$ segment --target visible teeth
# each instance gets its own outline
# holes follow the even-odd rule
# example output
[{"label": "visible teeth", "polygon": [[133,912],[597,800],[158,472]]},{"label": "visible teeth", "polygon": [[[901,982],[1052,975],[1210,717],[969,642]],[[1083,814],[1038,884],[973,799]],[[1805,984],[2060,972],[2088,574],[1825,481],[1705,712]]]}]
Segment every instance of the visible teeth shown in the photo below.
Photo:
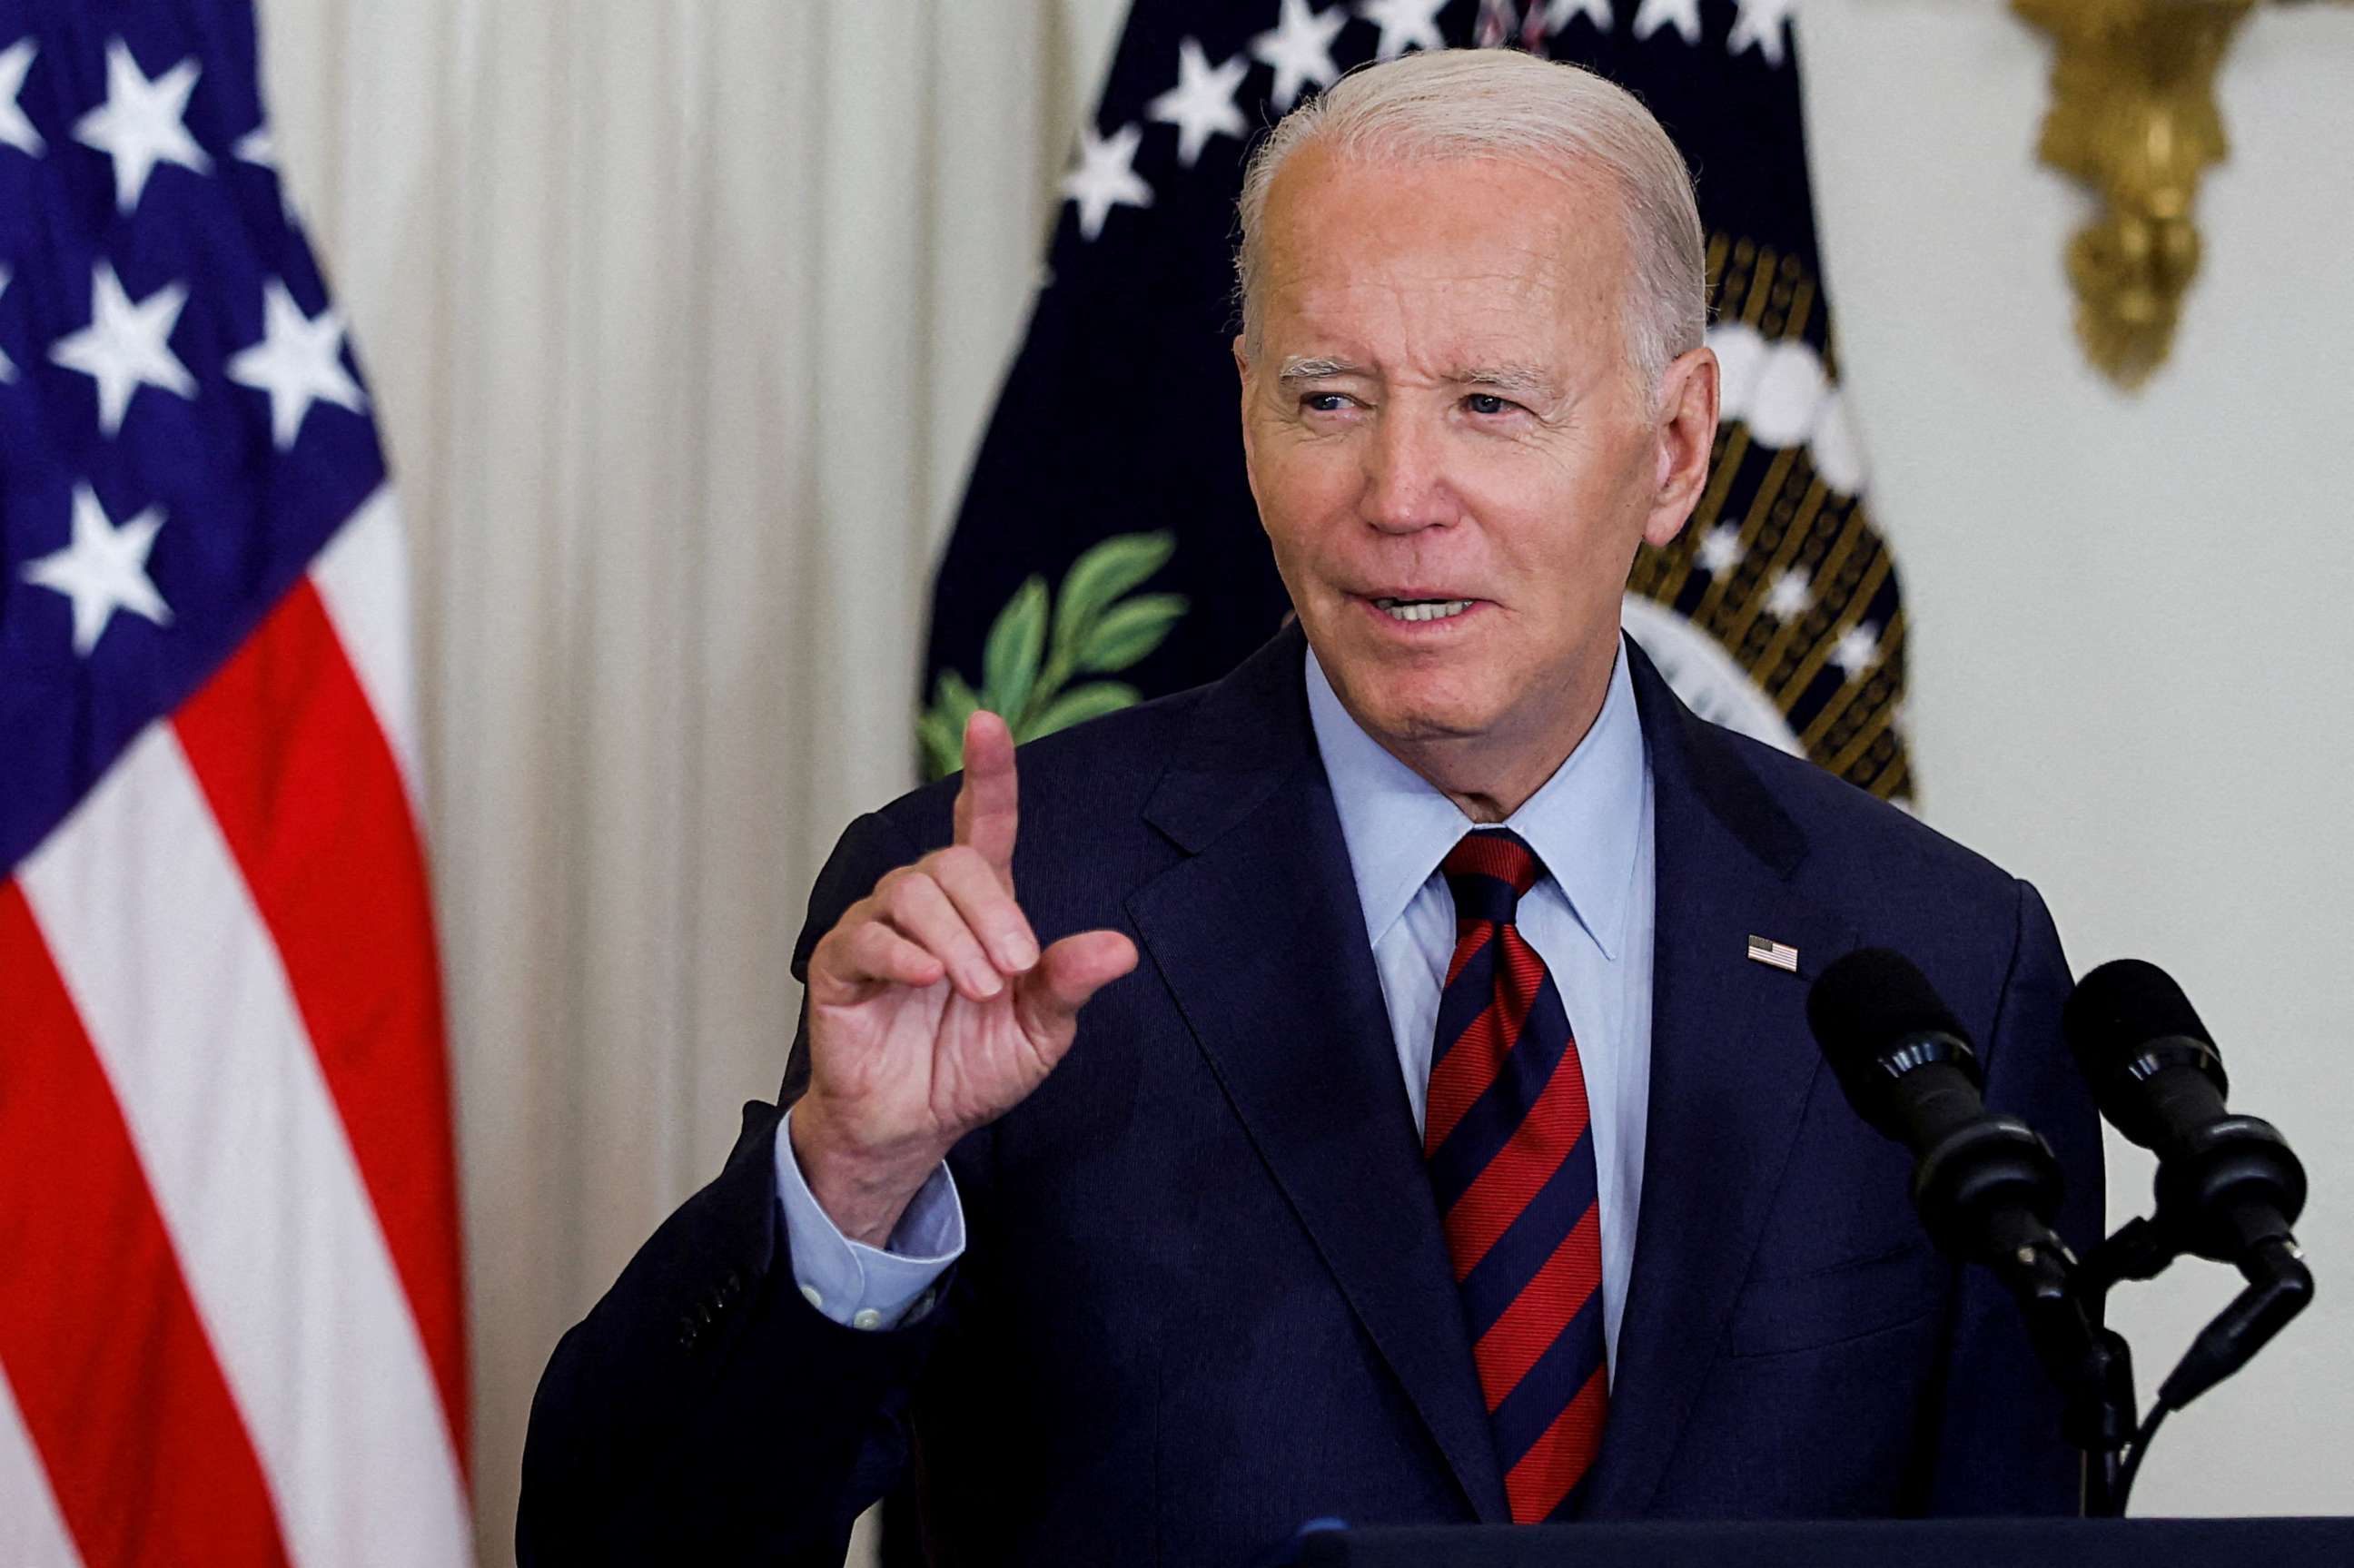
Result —
[{"label": "visible teeth", "polygon": [[1467,610],[1475,601],[1468,599],[1438,600],[1404,600],[1384,598],[1373,600],[1377,607],[1393,619],[1400,621],[1417,622],[1450,618]]}]

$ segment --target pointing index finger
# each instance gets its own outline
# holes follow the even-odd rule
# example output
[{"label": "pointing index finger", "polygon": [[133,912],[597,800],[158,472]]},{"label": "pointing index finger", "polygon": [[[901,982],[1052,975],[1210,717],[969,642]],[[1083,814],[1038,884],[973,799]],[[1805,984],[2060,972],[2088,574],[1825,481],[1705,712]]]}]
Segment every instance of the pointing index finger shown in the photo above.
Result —
[{"label": "pointing index finger", "polygon": [[954,842],[978,851],[1009,888],[1012,885],[1012,863],[1018,824],[1018,793],[1013,741],[1003,719],[983,709],[971,715],[963,739],[964,775],[954,808]]}]

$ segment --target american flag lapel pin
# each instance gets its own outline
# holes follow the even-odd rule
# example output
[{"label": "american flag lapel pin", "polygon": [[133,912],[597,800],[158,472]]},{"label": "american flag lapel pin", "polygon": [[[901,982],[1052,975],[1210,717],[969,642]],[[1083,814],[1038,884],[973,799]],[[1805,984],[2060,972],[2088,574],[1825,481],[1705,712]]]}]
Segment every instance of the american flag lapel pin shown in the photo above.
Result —
[{"label": "american flag lapel pin", "polygon": [[1794,947],[1752,934],[1747,939],[1747,957],[1752,960],[1795,974],[1797,969],[1798,954]]}]

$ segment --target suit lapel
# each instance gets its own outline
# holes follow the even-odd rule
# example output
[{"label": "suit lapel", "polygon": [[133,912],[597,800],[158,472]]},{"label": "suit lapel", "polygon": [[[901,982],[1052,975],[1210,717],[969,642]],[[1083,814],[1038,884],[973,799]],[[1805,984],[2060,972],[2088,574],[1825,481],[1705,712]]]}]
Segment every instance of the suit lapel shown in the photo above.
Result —
[{"label": "suit lapel", "polygon": [[1280,636],[1204,698],[1192,739],[1156,790],[1147,817],[1190,855],[1127,901],[1133,926],[1249,1136],[1372,1341],[1417,1410],[1478,1517],[1496,1521],[1509,1517],[1488,1423],[1342,839],[1305,708],[1302,641],[1296,630]]},{"label": "suit lapel", "polygon": [[[1805,1034],[1759,1026],[1763,1006],[1787,1016],[1813,974],[1854,940],[1851,932],[1798,897],[1787,878],[1806,852],[1805,841],[1722,733],[1694,718],[1629,643],[1653,776],[1657,895],[1649,1107],[1636,1250],[1606,1434],[1585,1513],[1594,1518],[1638,1516],[1656,1494],[1748,1273],[1821,1058]],[[1745,958],[1751,934],[1797,947],[1802,971],[1789,974]]]}]

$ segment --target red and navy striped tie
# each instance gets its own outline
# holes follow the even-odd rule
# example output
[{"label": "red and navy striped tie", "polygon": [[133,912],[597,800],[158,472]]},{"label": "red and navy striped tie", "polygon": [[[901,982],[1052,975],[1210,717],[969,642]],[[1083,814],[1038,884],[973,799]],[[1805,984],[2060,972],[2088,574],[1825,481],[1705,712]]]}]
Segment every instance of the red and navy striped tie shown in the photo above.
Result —
[{"label": "red and navy striped tie", "polygon": [[1456,905],[1458,936],[1441,1000],[1427,1096],[1424,1146],[1515,1522],[1569,1517],[1598,1449],[1607,1404],[1596,1161],[1582,1066],[1560,994],[1544,964],[1516,927],[1517,904],[1543,872],[1528,844],[1506,830],[1469,832],[1441,863]]}]

